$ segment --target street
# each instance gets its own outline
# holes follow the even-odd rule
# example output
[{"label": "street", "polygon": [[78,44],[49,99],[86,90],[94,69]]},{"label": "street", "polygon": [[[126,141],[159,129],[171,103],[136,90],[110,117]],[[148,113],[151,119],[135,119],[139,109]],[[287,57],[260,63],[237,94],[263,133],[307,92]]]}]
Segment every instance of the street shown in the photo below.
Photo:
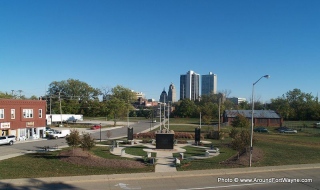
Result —
[{"label": "street", "polygon": [[[34,140],[36,141],[31,140],[21,143],[15,143],[15,144],[11,146],[5,145],[1,145],[0,148],[1,154],[0,156],[19,153],[24,153],[27,151],[32,151],[40,149],[44,147],[44,146],[55,147],[67,146],[67,144],[65,138],[60,138],[62,139],[48,139]],[[133,127],[134,133],[137,133],[146,130],[150,129],[150,121],[145,120],[135,123],[131,123],[130,127]],[[110,138],[114,138],[125,137],[127,136],[127,126],[122,127],[114,129],[111,130],[112,133]],[[100,130],[91,130],[90,132],[92,136],[96,139],[100,139]],[[102,140],[106,140],[107,138],[106,134],[107,132],[104,128],[101,132],[101,138]],[[157,124],[153,123],[151,123],[155,125]]]},{"label": "street", "polygon": [[[73,190],[71,189],[84,190],[89,190],[93,189],[98,190],[111,190],[131,189],[160,190],[194,190],[217,189],[229,189],[244,190],[251,189],[274,190],[282,189],[299,190],[303,189],[306,190],[310,189],[311,190],[320,189],[320,179],[318,176],[320,169],[302,169],[275,171],[269,171],[248,173],[245,168],[237,170],[238,174],[224,174],[219,170],[197,171],[189,172],[165,173],[121,174],[94,176],[82,176],[51,178],[27,179],[27,181],[20,180],[14,180],[10,181],[0,180],[0,189],[11,189],[15,190],[24,189],[32,190],[39,189],[44,189],[49,190],[58,189]],[[258,181],[252,182],[243,182],[240,180],[248,180],[251,179],[255,179]],[[262,182],[269,179],[273,179],[278,183]],[[279,182],[284,179],[287,180],[292,180],[292,182]],[[300,179],[309,180],[304,182],[296,182],[296,180],[302,180]],[[227,169],[226,171],[232,172],[235,169]]]}]

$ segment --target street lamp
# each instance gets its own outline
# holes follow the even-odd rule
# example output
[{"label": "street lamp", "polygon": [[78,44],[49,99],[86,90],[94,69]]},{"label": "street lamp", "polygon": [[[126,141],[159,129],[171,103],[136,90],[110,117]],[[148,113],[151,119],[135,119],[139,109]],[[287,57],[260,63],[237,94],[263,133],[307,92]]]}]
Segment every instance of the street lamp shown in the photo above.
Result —
[{"label": "street lamp", "polygon": [[265,75],[261,77],[254,83],[253,82],[252,91],[252,106],[251,121],[251,128],[250,143],[250,154],[249,163],[249,167],[251,167],[252,160],[253,144],[253,133],[254,117],[254,85],[258,83],[262,78],[267,78],[267,79],[271,77],[269,75]]}]

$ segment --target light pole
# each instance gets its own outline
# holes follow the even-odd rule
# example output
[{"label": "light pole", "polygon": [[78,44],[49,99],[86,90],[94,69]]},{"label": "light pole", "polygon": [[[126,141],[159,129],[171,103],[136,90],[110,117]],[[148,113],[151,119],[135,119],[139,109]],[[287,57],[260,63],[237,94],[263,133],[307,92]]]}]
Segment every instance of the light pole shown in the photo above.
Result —
[{"label": "light pole", "polygon": [[102,138],[101,135],[101,130],[102,126],[100,122],[100,143]]},{"label": "light pole", "polygon": [[254,118],[254,85],[259,82],[262,78],[267,78],[267,80],[270,76],[269,75],[265,75],[261,77],[254,83],[253,82],[252,91],[252,106],[251,121],[251,128],[250,143],[250,152],[249,163],[249,167],[251,167],[252,160],[253,144],[253,134]]}]

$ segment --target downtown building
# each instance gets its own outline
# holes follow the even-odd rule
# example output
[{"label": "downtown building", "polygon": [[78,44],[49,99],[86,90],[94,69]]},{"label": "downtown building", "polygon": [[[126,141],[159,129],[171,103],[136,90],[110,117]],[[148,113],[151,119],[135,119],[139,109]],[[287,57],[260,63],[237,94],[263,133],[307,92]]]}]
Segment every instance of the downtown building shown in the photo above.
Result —
[{"label": "downtown building", "polygon": [[210,93],[217,94],[217,75],[212,73],[213,72],[209,72],[209,74],[207,75],[202,75],[201,78],[201,95],[209,95]]},{"label": "downtown building", "polygon": [[180,100],[187,98],[194,101],[198,99],[199,99],[200,95],[199,93],[200,83],[200,75],[191,70],[184,75],[180,75]]}]

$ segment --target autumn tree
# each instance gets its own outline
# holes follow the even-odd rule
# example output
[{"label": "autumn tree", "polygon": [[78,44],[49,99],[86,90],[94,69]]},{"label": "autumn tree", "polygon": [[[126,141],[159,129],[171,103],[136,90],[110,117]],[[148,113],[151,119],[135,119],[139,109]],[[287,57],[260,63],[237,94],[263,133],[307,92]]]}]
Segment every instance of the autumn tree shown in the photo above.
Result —
[{"label": "autumn tree", "polygon": [[81,141],[80,135],[78,130],[74,129],[72,131],[71,129],[70,135],[67,136],[66,139],[68,145],[72,147],[73,151],[74,154],[74,148],[78,147],[80,145]]}]

